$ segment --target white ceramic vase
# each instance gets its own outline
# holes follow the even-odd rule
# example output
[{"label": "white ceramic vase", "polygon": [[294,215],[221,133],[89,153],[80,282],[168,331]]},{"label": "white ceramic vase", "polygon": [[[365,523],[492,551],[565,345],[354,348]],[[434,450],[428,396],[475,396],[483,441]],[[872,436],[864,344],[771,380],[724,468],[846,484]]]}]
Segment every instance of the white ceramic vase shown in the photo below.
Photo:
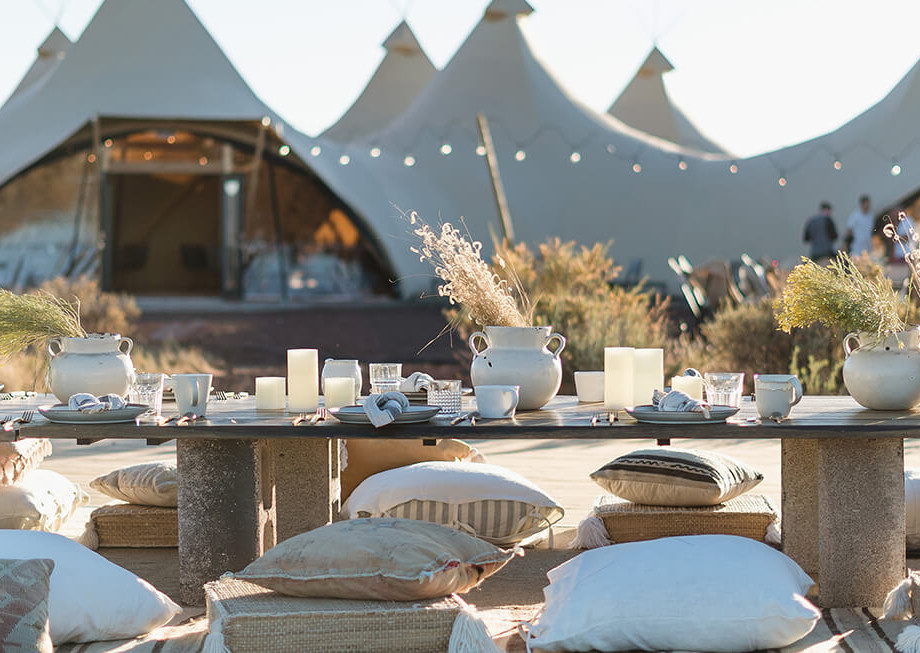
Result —
[{"label": "white ceramic vase", "polygon": [[48,376],[48,386],[60,402],[66,403],[73,394],[86,392],[95,395],[115,394],[122,397],[126,396],[135,378],[134,367],[129,354],[133,347],[133,340],[116,334],[91,334],[85,337],[63,337],[53,338],[49,341],[48,350],[51,358]]},{"label": "white ceramic vase", "polygon": [[[469,343],[474,355],[471,367],[471,377],[473,385],[520,385],[518,410],[533,410],[541,408],[555,396],[561,384],[562,374],[560,355],[565,346],[565,337],[553,332],[551,326],[529,327],[509,327],[487,326],[483,332],[476,332],[470,336]],[[480,350],[476,347],[479,339],[485,342],[485,348]],[[553,340],[559,343],[552,352],[548,347]]]},{"label": "white ceramic vase", "polygon": [[355,384],[354,399],[353,403],[356,403],[360,395],[363,383],[363,379],[359,361],[355,359],[338,359],[326,358],[321,374],[321,389],[325,396],[325,383],[327,378],[334,377],[349,377],[353,379]]},{"label": "white ceramic vase", "polygon": [[879,410],[908,410],[920,402],[920,326],[879,339],[876,334],[864,332],[848,334],[844,339],[844,349],[847,357],[843,367],[844,383],[850,395],[861,405],[867,408]]}]

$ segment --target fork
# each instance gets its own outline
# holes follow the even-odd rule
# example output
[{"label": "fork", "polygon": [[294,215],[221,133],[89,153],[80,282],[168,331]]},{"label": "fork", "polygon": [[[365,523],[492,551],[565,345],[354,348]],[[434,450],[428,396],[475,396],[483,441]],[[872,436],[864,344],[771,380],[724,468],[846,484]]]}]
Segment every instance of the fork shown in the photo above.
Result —
[{"label": "fork", "polygon": [[307,420],[307,417],[305,413],[301,413],[291,421],[292,426],[297,426]]},{"label": "fork", "polygon": [[217,390],[215,392],[215,399],[220,401],[227,400],[228,396],[226,392]]},{"label": "fork", "polygon": [[31,422],[34,415],[34,410],[28,410],[23,412],[22,416],[8,421],[4,422],[3,427],[5,431],[11,431],[15,428],[16,424],[26,424]]},{"label": "fork", "polygon": [[328,411],[325,407],[317,408],[317,411],[314,415],[310,420],[310,424],[313,425],[328,418]]}]

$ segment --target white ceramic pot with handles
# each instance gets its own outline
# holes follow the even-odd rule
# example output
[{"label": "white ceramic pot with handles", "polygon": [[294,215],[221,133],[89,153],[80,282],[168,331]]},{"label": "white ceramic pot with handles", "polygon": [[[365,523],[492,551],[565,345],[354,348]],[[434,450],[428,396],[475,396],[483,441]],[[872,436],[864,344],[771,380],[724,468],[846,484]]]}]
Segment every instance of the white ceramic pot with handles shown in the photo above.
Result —
[{"label": "white ceramic pot with handles", "polygon": [[[471,379],[474,386],[487,385],[520,385],[518,409],[522,411],[540,409],[555,396],[561,384],[562,372],[560,356],[567,342],[562,335],[552,332],[552,326],[518,327],[486,326],[482,332],[474,332],[469,339],[469,345],[474,355],[471,367]],[[554,341],[558,343],[555,350],[550,351],[549,346]],[[482,340],[486,348],[480,350],[477,343]]]},{"label": "white ceramic pot with handles", "polygon": [[882,338],[868,332],[850,333],[844,339],[843,346],[847,357],[843,367],[843,379],[849,394],[862,406],[877,410],[907,410],[920,403],[920,326]]},{"label": "white ceramic pot with handles", "polygon": [[66,404],[73,394],[84,392],[99,396],[107,394],[115,394],[122,397],[126,396],[135,378],[134,366],[130,358],[133,343],[132,339],[115,334],[90,334],[85,337],[57,337],[49,340],[48,349],[51,358],[48,375],[48,384],[51,391],[59,401]]}]

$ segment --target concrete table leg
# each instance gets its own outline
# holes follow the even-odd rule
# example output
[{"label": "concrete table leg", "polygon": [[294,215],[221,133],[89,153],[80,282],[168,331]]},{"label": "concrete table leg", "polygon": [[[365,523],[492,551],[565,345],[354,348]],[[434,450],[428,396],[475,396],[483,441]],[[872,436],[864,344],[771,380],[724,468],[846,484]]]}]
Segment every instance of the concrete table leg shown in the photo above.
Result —
[{"label": "concrete table leg", "polygon": [[335,439],[283,439],[277,438],[270,441],[275,487],[277,538],[279,542],[296,535],[330,523],[337,517],[340,508],[339,455],[339,442]]},{"label": "concrete table leg", "polygon": [[816,474],[818,454],[818,441],[814,439],[783,439],[781,456],[782,492],[782,544],[783,552],[797,562],[804,571],[818,581],[818,495]]},{"label": "concrete table leg", "polygon": [[177,443],[180,599],[187,605],[204,605],[203,583],[218,579],[226,571],[239,571],[275,544],[274,515],[271,498],[271,479],[266,484],[266,497],[262,494],[263,477],[262,451],[265,447],[263,442],[250,440],[193,440],[179,439]]},{"label": "concrete table leg", "polygon": [[888,592],[905,577],[906,568],[905,545],[905,506],[903,472],[903,440],[899,438],[827,438],[818,440],[818,460],[817,473],[819,506],[818,527],[819,567],[819,603],[824,607],[862,607],[881,606]]}]

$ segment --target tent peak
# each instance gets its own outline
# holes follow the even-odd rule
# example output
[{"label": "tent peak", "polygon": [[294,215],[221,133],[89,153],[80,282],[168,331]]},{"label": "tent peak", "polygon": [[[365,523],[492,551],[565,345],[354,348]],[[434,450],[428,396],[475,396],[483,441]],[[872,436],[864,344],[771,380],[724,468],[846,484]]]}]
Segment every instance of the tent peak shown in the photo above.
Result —
[{"label": "tent peak", "polygon": [[402,20],[383,43],[383,47],[389,52],[395,52],[408,55],[422,53],[421,47],[413,32],[405,20]]},{"label": "tent peak", "polygon": [[67,37],[56,25],[41,45],[37,49],[39,58],[62,58],[72,42]]},{"label": "tent peak", "polygon": [[520,15],[528,15],[534,11],[533,7],[525,0],[492,0],[485,10],[484,17],[489,20],[499,20]]},{"label": "tent peak", "polygon": [[674,67],[664,54],[660,50],[657,46],[654,46],[646,59],[640,67],[637,76],[645,77],[649,77],[666,73],[675,69]]}]

